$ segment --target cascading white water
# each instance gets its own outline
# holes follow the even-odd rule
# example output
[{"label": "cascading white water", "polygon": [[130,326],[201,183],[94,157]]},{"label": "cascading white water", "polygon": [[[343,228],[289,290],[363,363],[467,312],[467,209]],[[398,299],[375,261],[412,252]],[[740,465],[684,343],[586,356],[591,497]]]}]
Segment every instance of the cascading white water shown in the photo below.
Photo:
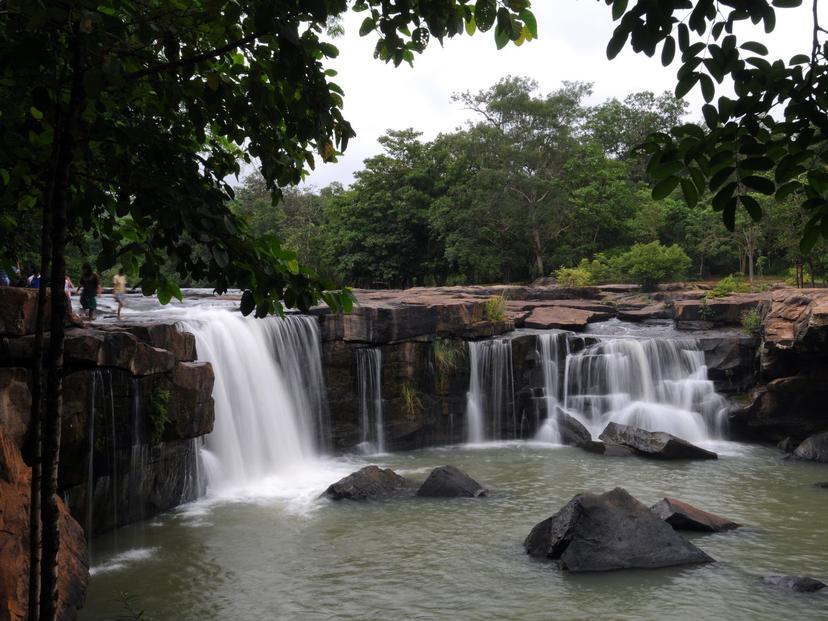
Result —
[{"label": "cascading white water", "polygon": [[474,443],[501,439],[504,419],[514,418],[514,396],[511,339],[495,339],[488,341],[469,341],[470,381],[466,410],[467,442]]},{"label": "cascading white water", "polygon": [[561,439],[556,418],[553,414],[556,406],[560,403],[560,385],[559,374],[561,351],[561,344],[563,344],[564,351],[568,353],[568,345],[567,334],[562,332],[546,332],[538,335],[538,353],[540,360],[544,383],[545,418],[536,435],[536,439],[543,442],[560,443]]},{"label": "cascading white water", "polygon": [[636,426],[651,431],[665,431],[690,441],[700,441],[722,437],[727,404],[724,398],[716,393],[713,382],[708,380],[704,357],[697,341],[690,339],[647,339],[615,338],[598,342],[566,358],[563,404],[566,410],[581,421],[596,438],[609,421]]},{"label": "cascading white water", "polygon": [[385,438],[383,418],[383,408],[381,392],[381,377],[382,357],[380,348],[358,348],[354,352],[356,363],[361,431],[361,440],[360,447],[363,453],[385,453]]},{"label": "cascading white water", "polygon": [[223,310],[206,310],[181,323],[181,328],[194,334],[199,359],[212,363],[215,379],[213,392],[216,414],[213,432],[207,436],[202,458],[208,488],[212,491],[243,486],[316,455],[318,433],[324,433],[324,384],[319,353],[319,332],[316,320],[308,316],[256,319]]}]

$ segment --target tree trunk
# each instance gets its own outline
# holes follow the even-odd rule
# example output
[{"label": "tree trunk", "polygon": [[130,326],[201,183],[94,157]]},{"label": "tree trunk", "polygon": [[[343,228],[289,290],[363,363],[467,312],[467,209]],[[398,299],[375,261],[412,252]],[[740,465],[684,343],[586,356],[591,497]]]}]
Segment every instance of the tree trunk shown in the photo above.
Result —
[{"label": "tree trunk", "polygon": [[41,546],[41,512],[40,493],[42,466],[41,459],[42,424],[43,342],[46,305],[46,281],[45,276],[49,271],[51,260],[51,219],[47,200],[42,213],[40,284],[38,292],[32,372],[32,379],[30,421],[30,450],[31,472],[30,501],[30,531],[28,603],[28,621],[38,621],[40,612],[39,602],[40,596]]},{"label": "tree trunk", "polygon": [[41,621],[55,621],[58,613],[58,554],[60,542],[58,499],[58,477],[61,434],[64,337],[66,298],[64,294],[65,270],[65,251],[67,231],[68,193],[75,131],[81,109],[83,74],[80,65],[80,44],[77,24],[73,24],[70,42],[72,49],[72,76],[71,89],[63,120],[63,126],[59,128],[59,141],[50,198],[52,259],[50,283],[51,287],[51,311],[48,355],[45,414],[43,418],[41,499],[42,543],[40,615]]},{"label": "tree trunk", "polygon": [[532,231],[533,251],[534,250],[536,266],[538,270],[540,279],[545,276],[542,248],[539,231],[535,228]]},{"label": "tree trunk", "polygon": [[748,270],[749,282],[753,283],[754,279],[754,250],[750,249],[747,254],[748,264]]}]

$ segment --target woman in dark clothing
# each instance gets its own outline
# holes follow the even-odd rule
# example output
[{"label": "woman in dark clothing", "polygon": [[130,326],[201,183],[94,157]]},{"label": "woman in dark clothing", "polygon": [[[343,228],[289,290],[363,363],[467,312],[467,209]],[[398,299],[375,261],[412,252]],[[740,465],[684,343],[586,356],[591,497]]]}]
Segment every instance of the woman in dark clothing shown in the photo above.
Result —
[{"label": "woman in dark clothing", "polygon": [[93,272],[89,263],[84,263],[83,270],[79,281],[80,289],[80,300],[82,308],[87,310],[87,316],[88,320],[94,320],[95,311],[97,307],[97,303],[96,296],[100,293],[101,289],[100,280],[97,274]]}]

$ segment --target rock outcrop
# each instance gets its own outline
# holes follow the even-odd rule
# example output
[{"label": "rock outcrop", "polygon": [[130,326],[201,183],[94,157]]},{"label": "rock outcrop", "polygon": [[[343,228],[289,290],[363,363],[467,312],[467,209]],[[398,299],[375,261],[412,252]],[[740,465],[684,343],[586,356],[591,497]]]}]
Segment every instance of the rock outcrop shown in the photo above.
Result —
[{"label": "rock outcrop", "polygon": [[620,487],[600,495],[589,493],[577,495],[557,513],[535,526],[523,544],[532,557],[555,560],[562,569],[575,572],[601,571],[638,568],[644,569],[712,562],[712,558],[679,535],[666,523],[653,514],[646,506]]},{"label": "rock outcrop", "polygon": [[[37,300],[38,290],[29,288],[7,287],[0,287],[0,336],[7,336],[16,337],[34,334],[37,306]],[[47,298],[45,325],[49,323],[49,303]]]},{"label": "rock outcrop", "polygon": [[828,431],[814,435],[807,438],[794,450],[793,455],[798,458],[801,459],[828,463]]},{"label": "rock outcrop", "polygon": [[555,416],[560,437],[563,444],[578,446],[592,442],[592,438],[590,433],[583,424],[559,406],[555,406],[555,410],[553,416]]},{"label": "rock outcrop", "polygon": [[371,465],[363,468],[330,485],[321,496],[333,500],[347,500],[362,501],[383,499],[400,494],[404,490],[412,488],[410,482],[398,475],[392,469],[382,469],[375,465]]},{"label": "rock outcrop", "polygon": [[784,588],[803,593],[812,593],[821,590],[826,587],[826,584],[818,580],[806,576],[784,575],[771,575],[763,578],[764,583],[770,585]]},{"label": "rock outcrop", "polygon": [[630,426],[610,422],[599,437],[601,441],[627,446],[633,449],[641,456],[659,459],[717,459],[716,453],[704,449],[666,432],[653,432]]},{"label": "rock outcrop", "polygon": [[487,495],[489,491],[463,471],[451,465],[446,465],[432,470],[429,476],[417,491],[415,496],[426,497],[465,497],[474,498]]},{"label": "rock outcrop", "polygon": [[[0,426],[0,560],[0,620],[21,621],[26,618],[29,562],[29,514],[30,470],[25,464],[16,445]],[[60,515],[60,546],[58,554],[58,620],[72,621],[83,604],[89,577],[86,541],[80,526],[70,515],[62,501],[58,499]]]},{"label": "rock outcrop", "polygon": [[739,528],[740,524],[723,517],[699,509],[689,504],[676,499],[666,497],[654,505],[650,509],[653,513],[677,530],[686,530],[708,532],[720,532]]},{"label": "rock outcrop", "polygon": [[28,429],[30,419],[31,395],[29,386],[30,376],[28,369],[17,367],[10,367],[4,368],[0,367],[0,426],[15,444],[22,450]]}]

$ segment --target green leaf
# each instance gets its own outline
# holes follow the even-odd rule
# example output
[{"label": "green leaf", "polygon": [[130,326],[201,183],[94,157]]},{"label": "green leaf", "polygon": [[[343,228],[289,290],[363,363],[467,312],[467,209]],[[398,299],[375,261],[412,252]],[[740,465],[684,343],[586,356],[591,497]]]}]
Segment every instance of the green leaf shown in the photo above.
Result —
[{"label": "green leaf", "polygon": [[680,182],[683,194],[688,207],[694,208],[698,201],[698,192],[694,183],[689,178],[682,178]]},{"label": "green leaf", "polygon": [[723,223],[728,230],[732,232],[735,230],[735,220],[737,201],[735,197],[731,197],[723,207],[722,212]]},{"label": "green leaf", "polygon": [[705,104],[702,108],[702,112],[705,122],[710,129],[714,129],[718,124],[718,113],[715,106],[709,104]]},{"label": "green leaf", "polygon": [[794,65],[805,64],[810,63],[810,56],[803,54],[798,54],[794,56],[789,60],[789,65]]},{"label": "green leaf", "polygon": [[775,184],[771,180],[764,177],[756,176],[749,176],[741,179],[741,183],[751,189],[766,195],[772,195],[775,191]]},{"label": "green leaf", "polygon": [[365,36],[372,32],[375,28],[375,23],[373,17],[366,17],[363,21],[360,27],[359,32],[359,36]]},{"label": "green leaf", "polygon": [[629,35],[629,30],[623,29],[619,26],[614,32],[607,46],[606,53],[608,59],[612,60],[618,55],[625,45]]},{"label": "green leaf", "polygon": [[483,32],[488,31],[494,24],[497,12],[497,6],[495,0],[478,0],[475,5],[474,15],[478,29]]},{"label": "green leaf", "polygon": [[702,93],[705,101],[709,103],[713,98],[715,94],[715,87],[711,78],[706,74],[699,74],[699,78],[701,86]]},{"label": "green leaf", "polygon": [[785,199],[793,193],[802,188],[802,184],[796,181],[791,181],[781,186],[776,190],[775,197],[777,201],[781,201]]},{"label": "green leaf", "polygon": [[678,185],[679,183],[679,178],[675,176],[669,176],[655,185],[652,191],[652,198],[655,200],[661,200],[669,196]]},{"label": "green leaf", "polygon": [[806,228],[800,241],[800,250],[804,255],[808,255],[813,249],[820,236],[819,229],[814,226],[810,225],[805,227]]},{"label": "green leaf", "polygon": [[510,32],[503,28],[498,24],[495,30],[495,38],[496,46],[498,50],[502,49],[509,43],[510,37]]},{"label": "green leaf", "polygon": [[758,42],[754,41],[748,41],[738,46],[742,49],[744,49],[760,55],[765,56],[768,54],[768,50],[766,46]]},{"label": "green leaf", "polygon": [[747,195],[740,196],[740,201],[748,212],[753,221],[759,221],[762,217],[762,209],[758,201],[751,196]]},{"label": "green leaf", "polygon": [[684,97],[695,85],[698,82],[700,74],[696,72],[694,72],[678,81],[675,90],[675,96],[680,99]]},{"label": "green leaf", "polygon": [[671,35],[665,38],[662,48],[661,60],[662,66],[667,66],[671,64],[675,57],[676,45],[675,40]]},{"label": "green leaf", "polygon": [[42,120],[44,116],[42,112],[38,109],[36,107],[32,106],[31,108],[30,106],[30,113],[32,117],[36,120]]},{"label": "green leaf", "polygon": [[471,14],[467,20],[465,24],[465,29],[467,34],[471,36],[476,32],[476,23],[475,19],[474,14]]},{"label": "green leaf", "polygon": [[522,20],[528,29],[534,39],[538,38],[538,34],[537,23],[536,19],[534,15],[531,11],[527,9],[523,9],[519,14],[520,19]]},{"label": "green leaf", "polygon": [[614,22],[619,19],[623,16],[627,9],[628,4],[628,0],[613,0],[612,5],[612,18]]},{"label": "green leaf", "polygon": [[780,8],[793,8],[801,6],[803,0],[772,0],[772,6]]},{"label": "green leaf", "polygon": [[244,291],[241,298],[240,307],[240,311],[244,316],[248,316],[255,308],[255,300],[252,291],[248,289]]}]

